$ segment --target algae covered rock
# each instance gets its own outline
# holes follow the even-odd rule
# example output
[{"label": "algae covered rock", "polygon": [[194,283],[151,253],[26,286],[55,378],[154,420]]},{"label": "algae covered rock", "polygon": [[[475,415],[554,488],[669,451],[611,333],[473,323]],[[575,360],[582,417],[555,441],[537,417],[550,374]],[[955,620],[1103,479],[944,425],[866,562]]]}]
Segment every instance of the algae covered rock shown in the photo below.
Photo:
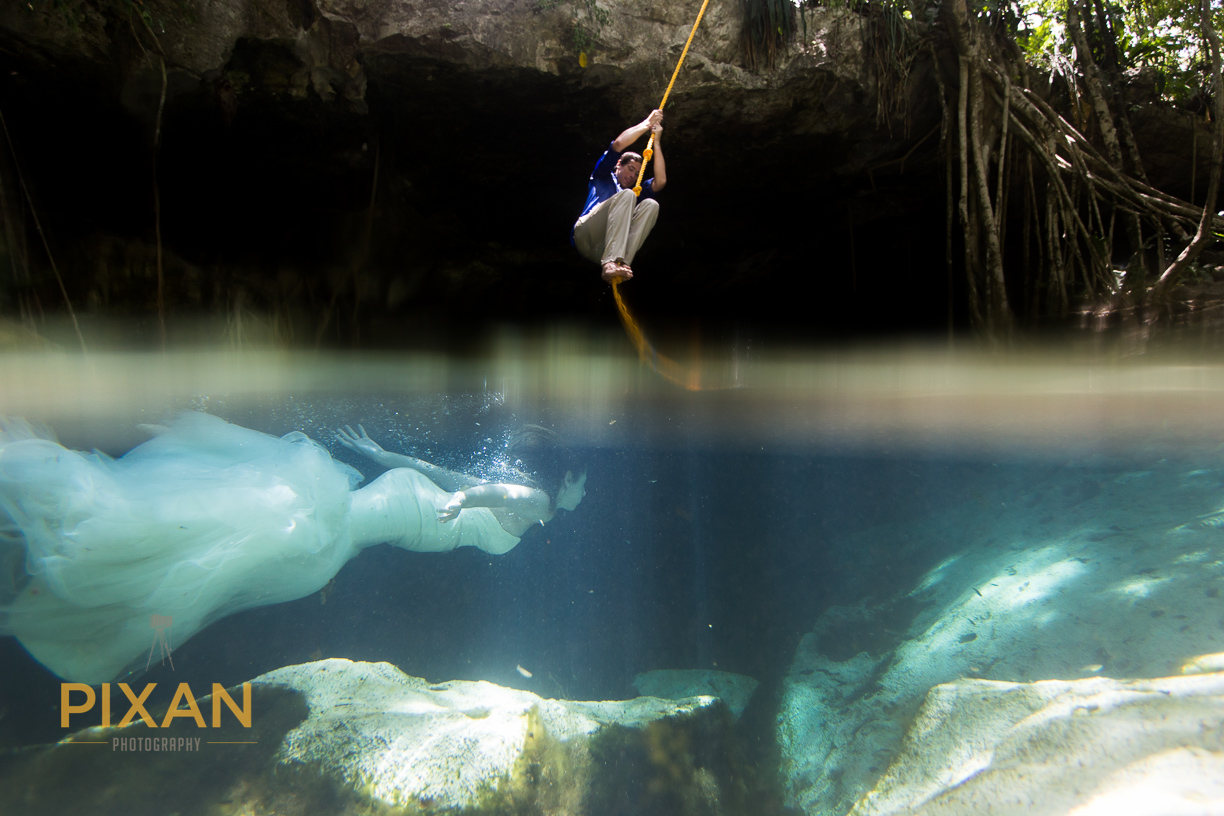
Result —
[{"label": "algae covered rock", "polygon": [[[228,720],[222,729],[200,728],[192,721],[177,718],[167,727],[86,728],[59,744],[0,759],[0,813],[117,815],[137,813],[224,814],[554,814],[602,816],[614,814],[748,814],[727,708],[710,696],[674,701],[650,697],[610,702],[557,701],[484,682],[456,681],[434,684],[404,674],[390,664],[331,659],[274,670],[251,681],[252,726],[246,729]],[[196,738],[192,751],[113,750],[115,738]]]},{"label": "algae covered rock", "polygon": [[747,676],[716,670],[655,670],[635,675],[632,685],[640,694],[672,700],[682,700],[690,697],[713,696],[723,700],[737,719],[741,716],[760,682]]}]

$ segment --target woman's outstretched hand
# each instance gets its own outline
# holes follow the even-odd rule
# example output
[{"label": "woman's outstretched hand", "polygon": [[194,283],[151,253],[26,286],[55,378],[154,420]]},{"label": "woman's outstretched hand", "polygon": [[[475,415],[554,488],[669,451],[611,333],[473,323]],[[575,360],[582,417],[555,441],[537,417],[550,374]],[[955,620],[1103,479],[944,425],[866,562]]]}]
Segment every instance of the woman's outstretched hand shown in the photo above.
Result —
[{"label": "woman's outstretched hand", "polygon": [[386,452],[377,442],[369,438],[363,427],[359,424],[358,428],[360,433],[354,431],[350,426],[346,426],[336,433],[337,440],[350,449],[377,461],[380,456]]},{"label": "woman's outstretched hand", "polygon": [[451,499],[443,508],[438,510],[438,519],[439,523],[451,520],[457,517],[463,508],[463,504],[466,497],[462,491],[454,493]]}]

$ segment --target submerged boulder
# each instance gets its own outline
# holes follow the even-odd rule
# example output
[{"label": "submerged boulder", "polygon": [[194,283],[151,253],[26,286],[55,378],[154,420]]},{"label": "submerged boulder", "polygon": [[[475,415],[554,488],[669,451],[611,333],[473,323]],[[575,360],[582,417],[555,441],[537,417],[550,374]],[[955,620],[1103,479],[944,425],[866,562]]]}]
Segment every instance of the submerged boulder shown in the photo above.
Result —
[{"label": "submerged boulder", "polygon": [[482,682],[457,681],[435,684],[405,675],[390,664],[371,664],[332,659],[270,672],[255,682],[288,687],[303,692],[311,715],[284,739],[276,759],[281,766],[305,768],[383,804],[398,806],[417,804],[445,811],[485,813],[517,812],[524,808],[545,813],[605,813],[624,807],[637,812],[666,812],[682,806],[696,813],[720,813],[723,787],[729,782],[721,753],[728,735],[726,713],[712,696],[673,701],[647,697],[621,702],[582,702],[543,699],[531,693]]},{"label": "submerged boulder", "polygon": [[633,686],[640,694],[672,700],[681,700],[694,697],[711,696],[722,699],[737,719],[743,714],[760,682],[747,676],[716,670],[655,670],[636,675],[633,680]]},{"label": "submerged boulder", "polygon": [[[182,814],[276,813],[280,814],[457,813],[470,814],[721,814],[746,812],[727,708],[710,696],[668,701],[649,696],[615,703],[554,700],[484,682],[455,681],[435,684],[405,675],[389,664],[330,659],[279,669],[252,680],[252,726],[204,729],[177,719],[167,728],[93,728],[76,734],[57,745],[0,760],[0,812],[25,814],[175,812]],[[170,750],[147,738],[196,739]],[[134,752],[116,750],[111,740],[133,737]]]},{"label": "submerged boulder", "polygon": [[991,814],[1072,814],[1083,816],[1130,814],[1205,816],[1219,813],[1224,791],[1224,674],[1124,682],[1101,678],[1019,684],[967,679],[936,687],[928,695],[894,764],[874,789],[855,806],[853,816]]},{"label": "submerged boulder", "polygon": [[[1000,685],[964,685],[969,679],[1039,684],[1040,691],[1015,691],[1010,699],[1036,694],[1046,706],[1050,689],[1146,688],[1113,684],[1104,678],[1159,678],[1187,671],[1215,671],[1224,606],[1220,588],[1224,570],[1218,471],[1163,459],[1147,470],[1122,470],[1098,467],[1035,473],[1029,482],[981,495],[964,506],[917,525],[875,528],[852,543],[855,551],[868,551],[891,538],[893,561],[941,559],[913,586],[891,602],[829,608],[801,642],[785,684],[778,726],[788,801],[811,815],[881,812],[867,806],[918,772],[905,770],[893,760],[931,726],[922,720],[960,693],[930,690],[952,682],[957,689],[997,691]],[[983,730],[991,718],[951,714],[947,729],[955,728],[966,745],[989,738]],[[1210,727],[1219,728],[1220,697],[1195,691],[1190,705]],[[1043,761],[1093,764],[1097,761],[1053,740]],[[1171,730],[1162,750],[1181,750],[1190,759],[1199,741],[1183,741]],[[1066,686],[1085,677],[1093,681],[1083,686]],[[1064,784],[1051,775],[1048,785]]]}]

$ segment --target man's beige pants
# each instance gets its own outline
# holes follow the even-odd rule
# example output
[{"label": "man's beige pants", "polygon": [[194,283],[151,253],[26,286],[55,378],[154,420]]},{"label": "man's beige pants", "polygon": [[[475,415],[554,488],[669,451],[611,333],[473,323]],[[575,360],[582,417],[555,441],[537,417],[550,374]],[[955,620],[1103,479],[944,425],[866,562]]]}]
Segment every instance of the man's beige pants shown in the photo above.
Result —
[{"label": "man's beige pants", "polygon": [[655,199],[645,199],[638,203],[632,189],[624,189],[598,205],[575,223],[574,240],[576,248],[584,257],[601,264],[621,258],[625,264],[630,264],[656,222],[659,208]]}]

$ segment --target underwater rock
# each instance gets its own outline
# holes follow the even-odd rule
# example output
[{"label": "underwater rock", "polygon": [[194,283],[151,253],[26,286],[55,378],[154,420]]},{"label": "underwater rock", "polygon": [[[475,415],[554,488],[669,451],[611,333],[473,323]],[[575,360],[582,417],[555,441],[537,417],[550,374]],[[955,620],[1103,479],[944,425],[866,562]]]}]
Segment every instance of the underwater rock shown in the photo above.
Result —
[{"label": "underwater rock", "polygon": [[[494,812],[513,807],[538,807],[544,812],[582,813],[602,810],[606,803],[590,801],[608,795],[627,796],[626,807],[651,809],[650,799],[686,797],[683,782],[673,791],[654,791],[649,781],[658,772],[670,780],[672,771],[658,763],[688,765],[688,776],[700,796],[712,796],[709,807],[717,807],[719,780],[709,767],[693,766],[687,739],[674,739],[681,731],[717,743],[723,738],[725,717],[710,696],[670,702],[648,696],[622,702],[580,702],[544,699],[527,692],[483,682],[456,681],[434,684],[404,674],[392,666],[333,659],[274,670],[254,682],[286,686],[304,692],[311,715],[285,738],[277,757],[281,766],[306,767],[376,801],[395,806],[417,803],[443,810]],[[660,740],[680,750],[674,754],[651,752]]]},{"label": "underwater rock", "polygon": [[1182,667],[1182,674],[1197,674],[1210,673],[1224,671],[1224,653],[1215,653],[1197,656],[1187,661]]},{"label": "underwater rock", "polygon": [[[58,745],[0,759],[0,812],[28,814],[89,813],[96,816],[145,812],[327,814],[414,813],[609,815],[614,814],[723,814],[744,812],[743,792],[729,739],[732,719],[717,699],[708,696],[671,701],[650,697],[611,702],[546,700],[530,693],[483,682],[456,681],[434,684],[404,674],[390,664],[330,659],[276,670],[253,680],[253,728],[203,729],[176,719],[170,728],[86,729]],[[191,752],[115,752],[107,744],[113,736],[151,735],[204,738]]]},{"label": "underwater rock", "polygon": [[[1219,653],[1219,622],[1224,615],[1219,584],[1224,575],[1224,541],[1210,509],[1219,505],[1218,482],[1209,471],[1165,461],[1148,471],[1071,470],[1075,475],[1043,473],[916,525],[882,526],[857,535],[848,547],[863,552],[890,546],[895,563],[927,556],[928,572],[894,601],[828,608],[800,644],[784,686],[777,727],[788,803],[813,816],[839,816],[853,811],[886,775],[931,688],[971,678],[1012,683],[1115,678],[1162,678],[1193,670],[1214,671],[1211,653]],[[1086,478],[1095,485],[1090,495],[1069,504],[1067,492],[1079,490]],[[963,739],[974,741],[981,723],[961,723]],[[1172,741],[1168,749],[1194,746]]]},{"label": "underwater rock", "polygon": [[752,678],[734,673],[712,670],[655,670],[636,675],[633,680],[633,686],[640,694],[672,700],[683,700],[687,698],[703,696],[714,696],[723,700],[737,719],[742,715],[760,682]]},{"label": "underwater rock", "polygon": [[[346,812],[340,803],[347,796],[316,776],[307,777],[286,767],[277,775],[275,755],[283,737],[307,718],[307,709],[301,694],[286,688],[251,684],[251,727],[245,727],[227,711],[217,727],[200,728],[192,719],[175,719],[166,726],[147,727],[138,716],[128,727],[94,727],[78,731],[50,746],[31,746],[0,753],[0,813],[27,816],[61,816],[72,813],[93,816],[129,816],[178,813],[182,816],[219,816],[242,813],[269,813],[256,805],[261,802],[283,802],[295,798],[299,805],[279,811],[288,814]],[[123,715],[127,703],[113,686],[116,721]],[[147,710],[155,722],[164,724],[165,708]],[[196,700],[204,717],[210,712],[209,697]],[[229,689],[230,696],[241,705],[243,697],[240,689]],[[318,808],[302,807],[303,802],[318,803]]]},{"label": "underwater rock", "polygon": [[1074,814],[1078,816],[1103,816],[1107,814],[1216,814],[1224,795],[1224,674],[1122,682],[1101,678],[1019,684],[969,679],[938,686],[929,693],[893,765],[877,785],[850,811],[855,816],[984,814]]}]

